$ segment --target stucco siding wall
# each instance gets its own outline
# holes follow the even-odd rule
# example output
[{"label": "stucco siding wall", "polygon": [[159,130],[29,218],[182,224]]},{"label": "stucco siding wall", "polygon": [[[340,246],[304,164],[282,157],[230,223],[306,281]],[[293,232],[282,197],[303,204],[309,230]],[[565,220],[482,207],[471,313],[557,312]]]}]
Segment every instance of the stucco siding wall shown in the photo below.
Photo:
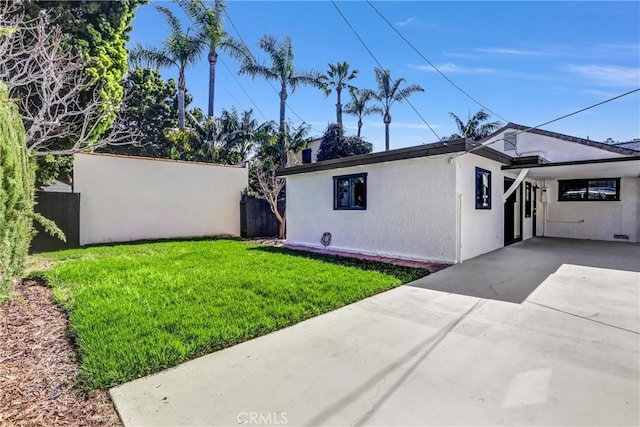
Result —
[{"label": "stucco siding wall", "polygon": [[[460,199],[461,223],[460,260],[463,261],[504,246],[504,228],[503,224],[504,208],[502,200],[504,176],[501,168],[502,164],[473,154],[467,154],[457,158],[457,192]],[[491,171],[491,197],[492,201],[490,210],[475,209],[475,171],[476,167]]]},{"label": "stucco siding wall", "polygon": [[[598,148],[550,137],[528,133],[517,134],[517,153],[513,150],[505,150],[503,138],[504,138],[505,131],[493,137],[490,141],[498,141],[487,145],[493,149],[502,152],[513,157],[534,155],[538,155],[552,162],[558,162],[580,160],[596,159],[620,157],[624,157],[623,155]],[[506,133],[515,132],[507,129]]]},{"label": "stucco siding wall", "polygon": [[[640,189],[639,178],[621,178],[621,188],[620,201],[580,201],[558,202],[558,180],[547,180],[543,183],[547,188],[548,197],[546,206],[542,203],[544,223],[544,235],[551,237],[560,237],[599,240],[615,240],[613,234],[619,234],[628,235],[631,242],[636,242],[640,241],[639,216],[640,205],[638,200]],[[576,222],[583,218],[584,222]],[[573,221],[571,222],[560,222],[558,221]]]},{"label": "stucco siding wall", "polygon": [[[324,231],[332,234],[330,249],[369,254],[376,254],[408,259],[454,262],[456,255],[456,229],[455,166],[445,158],[420,158],[288,176],[287,181],[287,244],[322,247],[320,241]],[[333,176],[367,172],[367,209],[363,211],[333,210]]]},{"label": "stucco siding wall", "polygon": [[74,189],[81,194],[80,225],[80,245],[88,244],[165,238],[225,235],[240,236],[239,204],[241,191],[247,186],[247,168],[217,166],[183,162],[150,160],[118,156],[79,154],[74,158]]}]

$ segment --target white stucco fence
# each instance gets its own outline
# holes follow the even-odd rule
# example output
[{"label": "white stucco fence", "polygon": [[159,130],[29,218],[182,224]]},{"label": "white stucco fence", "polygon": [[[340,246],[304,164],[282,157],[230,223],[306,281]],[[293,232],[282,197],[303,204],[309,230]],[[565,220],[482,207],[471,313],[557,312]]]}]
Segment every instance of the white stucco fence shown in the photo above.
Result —
[{"label": "white stucco fence", "polygon": [[247,168],[199,163],[97,154],[76,154],[74,161],[74,192],[81,193],[80,222],[80,245],[153,239],[225,235],[240,236],[240,215],[239,208],[241,193],[247,186]]}]

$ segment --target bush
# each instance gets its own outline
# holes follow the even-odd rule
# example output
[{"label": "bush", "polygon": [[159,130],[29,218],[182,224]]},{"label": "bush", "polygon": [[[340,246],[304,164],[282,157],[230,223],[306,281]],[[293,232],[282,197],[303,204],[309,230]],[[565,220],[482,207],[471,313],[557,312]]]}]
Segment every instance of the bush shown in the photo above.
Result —
[{"label": "bush", "polygon": [[344,136],[344,132],[340,126],[336,124],[330,124],[325,131],[322,141],[318,150],[317,160],[321,161],[357,155],[370,153],[373,147],[371,143],[365,141],[361,138],[356,136]]},{"label": "bush", "polygon": [[17,108],[9,99],[7,88],[0,82],[0,302],[10,297],[12,280],[22,274],[27,253],[32,236],[32,227],[34,191],[34,182],[35,178],[26,145],[25,133],[21,118]]}]

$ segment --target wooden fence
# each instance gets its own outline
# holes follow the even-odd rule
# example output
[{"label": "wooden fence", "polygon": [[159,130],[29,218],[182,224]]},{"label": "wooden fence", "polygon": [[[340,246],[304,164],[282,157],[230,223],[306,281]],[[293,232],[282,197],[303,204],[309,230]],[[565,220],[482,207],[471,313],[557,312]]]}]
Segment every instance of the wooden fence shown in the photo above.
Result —
[{"label": "wooden fence", "polygon": [[[245,238],[262,237],[278,237],[278,223],[266,200],[252,197],[242,197],[240,204],[240,213],[241,219],[240,223],[241,229],[241,237]],[[285,200],[283,199],[278,202],[278,210],[282,213],[285,209]]]},{"label": "wooden fence", "polygon": [[31,253],[35,253],[80,247],[80,193],[44,192],[40,191],[36,193],[36,202],[35,211],[47,218],[55,222],[58,227],[62,230],[66,237],[66,243],[46,233],[39,224],[35,223],[36,235],[32,241],[30,251]]}]

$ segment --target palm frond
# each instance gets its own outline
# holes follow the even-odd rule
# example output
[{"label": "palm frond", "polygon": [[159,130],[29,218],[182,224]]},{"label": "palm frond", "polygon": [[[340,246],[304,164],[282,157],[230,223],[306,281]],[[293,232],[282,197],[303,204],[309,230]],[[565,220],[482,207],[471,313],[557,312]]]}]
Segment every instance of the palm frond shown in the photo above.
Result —
[{"label": "palm frond", "polygon": [[267,80],[276,80],[280,77],[271,68],[266,66],[262,64],[257,64],[252,62],[243,64],[241,68],[239,69],[238,74],[245,74],[250,75],[253,79],[257,76],[263,77]]},{"label": "palm frond", "polygon": [[157,11],[163,14],[172,31],[172,34],[175,35],[184,34],[179,20],[172,11],[163,6],[157,5],[155,7]]},{"label": "palm frond", "polygon": [[142,45],[138,45],[129,51],[129,59],[132,66],[136,67],[140,66],[150,68],[162,68],[177,65],[174,59],[170,57],[164,49],[159,49],[155,47],[143,47]]}]

